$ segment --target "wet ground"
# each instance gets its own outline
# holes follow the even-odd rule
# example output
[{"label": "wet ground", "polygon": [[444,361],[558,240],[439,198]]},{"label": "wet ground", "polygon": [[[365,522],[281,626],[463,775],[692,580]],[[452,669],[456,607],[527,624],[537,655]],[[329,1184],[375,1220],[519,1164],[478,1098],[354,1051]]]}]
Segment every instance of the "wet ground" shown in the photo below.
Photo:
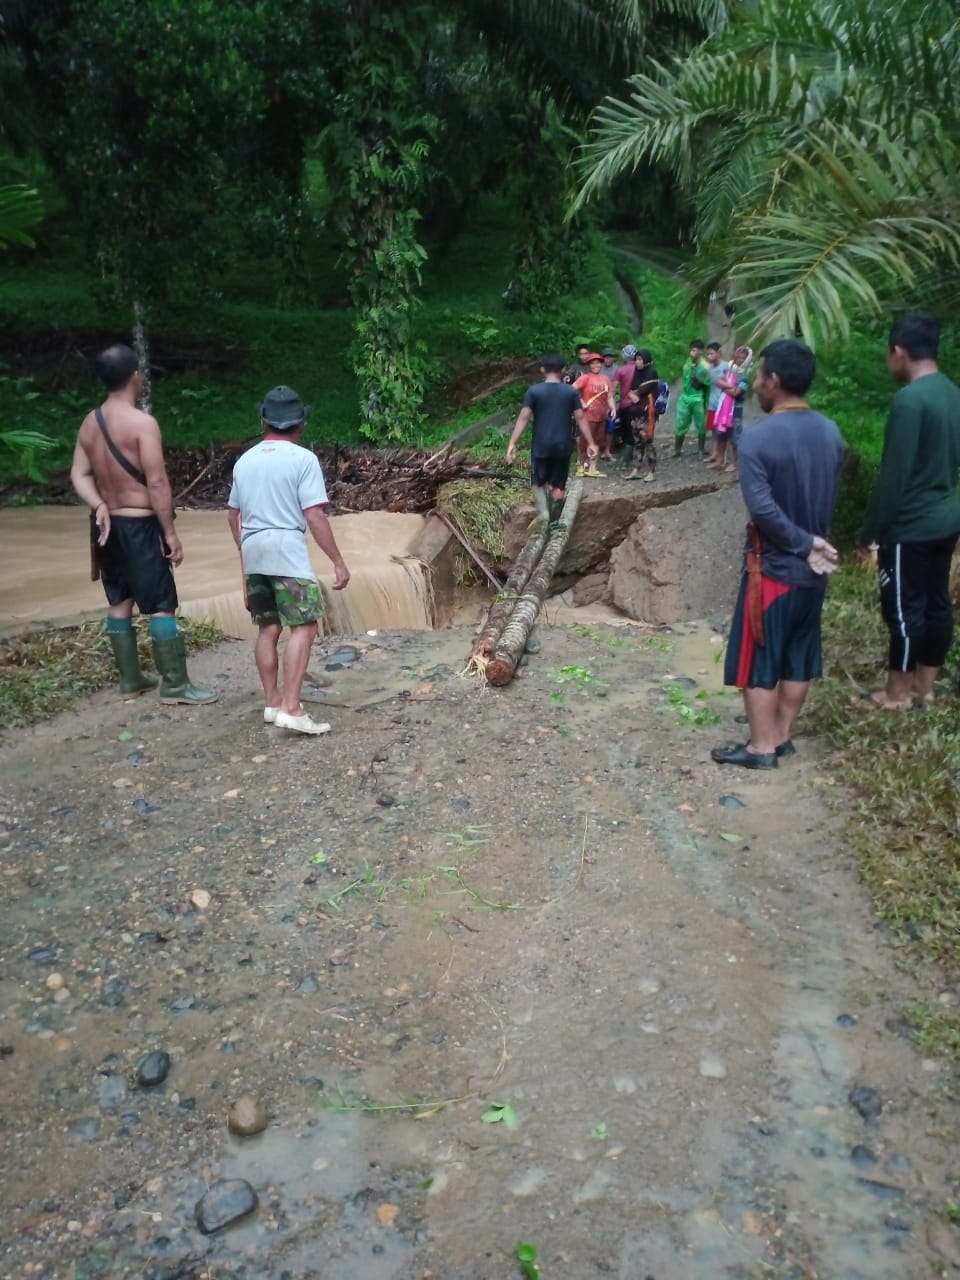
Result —
[{"label": "wet ground", "polygon": [[[543,1278],[645,1280],[903,1280],[957,1273],[960,1237],[941,1212],[955,1192],[956,1081],[947,1063],[922,1058],[904,1037],[901,1010],[912,991],[869,911],[830,808],[837,794],[813,739],[769,776],[722,770],[708,761],[711,744],[742,735],[735,698],[719,693],[718,638],[707,625],[656,633],[596,625],[543,627],[541,648],[506,692],[483,691],[461,672],[471,632],[377,634],[331,662],[338,641],[319,647],[312,667],[333,733],[303,740],[262,725],[250,646],[231,642],[194,660],[194,676],[221,689],[219,705],[191,710],[101,696],[2,747],[4,918],[0,986],[2,1280],[114,1277],[286,1280],[515,1280],[517,1243],[535,1246]],[[260,1200],[255,1214],[210,1236],[197,1229],[194,1205],[224,1179],[246,1179]],[[270,1123],[257,1137],[232,1137],[226,1112],[245,1093],[262,1101]],[[136,1063],[152,1049],[170,1054],[169,1076],[157,1087],[136,1084]]]}]

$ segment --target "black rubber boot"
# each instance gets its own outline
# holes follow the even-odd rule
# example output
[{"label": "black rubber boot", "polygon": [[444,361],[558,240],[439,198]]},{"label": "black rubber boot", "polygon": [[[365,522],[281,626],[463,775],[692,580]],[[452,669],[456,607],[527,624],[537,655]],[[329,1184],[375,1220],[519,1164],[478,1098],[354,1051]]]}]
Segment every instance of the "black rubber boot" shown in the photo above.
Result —
[{"label": "black rubber boot", "polygon": [[141,671],[137,649],[136,634],[132,631],[127,632],[108,632],[114,657],[120,676],[120,692],[125,696],[135,696],[157,688],[159,681],[156,677],[145,674]]},{"label": "black rubber boot", "polygon": [[683,445],[683,436],[675,436],[674,442],[673,458],[680,458]]},{"label": "black rubber boot", "polygon": [[187,671],[185,649],[183,635],[165,639],[151,639],[155,664],[161,676],[160,693],[160,702],[174,704],[203,704],[215,702],[219,694],[192,685]]}]

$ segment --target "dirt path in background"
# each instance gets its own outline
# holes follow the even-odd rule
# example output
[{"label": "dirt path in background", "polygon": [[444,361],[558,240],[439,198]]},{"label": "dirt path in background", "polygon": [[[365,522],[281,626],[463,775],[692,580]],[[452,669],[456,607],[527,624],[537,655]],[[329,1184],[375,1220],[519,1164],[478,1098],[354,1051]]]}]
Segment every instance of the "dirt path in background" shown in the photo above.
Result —
[{"label": "dirt path in background", "polygon": [[[0,981],[4,1226],[0,1265],[3,1280],[109,1277],[289,1280],[514,1280],[516,1243],[535,1244],[545,1280],[711,1280],[752,1277],[895,1280],[956,1273],[960,1240],[941,1215],[955,1171],[953,1077],[946,1063],[923,1060],[902,1037],[898,1011],[909,989],[870,914],[828,810],[833,791],[810,739],[773,775],[726,773],[708,761],[709,746],[736,733],[734,699],[718,694],[717,637],[702,626],[650,637],[637,629],[552,628],[509,691],[483,693],[459,676],[469,632],[383,634],[326,677],[330,737],[293,740],[261,724],[249,646],[230,643],[195,660],[195,677],[222,689],[219,705],[190,711],[100,697],[3,747],[5,920]],[[194,1226],[195,1202],[221,1178],[246,1178],[261,1202],[254,1219],[208,1238]],[[263,1100],[271,1121],[260,1137],[231,1138],[225,1112],[241,1092]],[[170,1077],[156,1089],[137,1087],[133,1065],[150,1049],[170,1052]],[[493,1103],[512,1106],[517,1127],[482,1120]]]}]

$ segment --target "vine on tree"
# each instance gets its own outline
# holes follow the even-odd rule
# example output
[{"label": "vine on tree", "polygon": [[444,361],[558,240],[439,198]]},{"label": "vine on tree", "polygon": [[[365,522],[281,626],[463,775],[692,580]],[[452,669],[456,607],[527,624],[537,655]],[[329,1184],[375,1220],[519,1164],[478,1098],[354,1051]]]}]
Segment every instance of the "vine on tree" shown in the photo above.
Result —
[{"label": "vine on tree", "polygon": [[370,439],[406,439],[422,420],[426,362],[412,340],[412,319],[419,305],[422,266],[428,256],[416,233],[421,214],[417,206],[426,192],[430,176],[429,147],[439,128],[435,118],[424,112],[416,72],[421,63],[422,33],[430,30],[428,10],[417,6],[363,0],[353,6],[348,25],[342,85],[335,104],[335,122],[324,133],[328,170],[336,178],[349,270],[349,291],[356,312],[352,359],[360,390],[361,432]]}]

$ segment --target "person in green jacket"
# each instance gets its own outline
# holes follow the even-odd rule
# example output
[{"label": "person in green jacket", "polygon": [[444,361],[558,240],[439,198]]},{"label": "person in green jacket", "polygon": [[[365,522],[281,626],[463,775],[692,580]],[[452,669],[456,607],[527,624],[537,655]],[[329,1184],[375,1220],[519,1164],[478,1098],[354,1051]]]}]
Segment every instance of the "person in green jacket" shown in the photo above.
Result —
[{"label": "person in green jacket", "polygon": [[890,633],[887,684],[868,696],[875,706],[893,710],[931,701],[933,686],[952,642],[954,623],[949,587],[950,563],[960,534],[960,390],[937,366],[940,320],[929,312],[906,313],[893,323],[886,363],[895,381],[904,384],[893,399],[886,425],[880,472],[858,540],[865,553],[876,545],[882,615]]},{"label": "person in green jacket", "polygon": [[699,457],[704,458],[706,450],[706,398],[710,385],[709,368],[704,357],[705,344],[700,338],[690,343],[689,354],[682,371],[682,392],[678,400],[675,424],[674,457],[680,457],[684,438],[692,422],[697,432]]}]

